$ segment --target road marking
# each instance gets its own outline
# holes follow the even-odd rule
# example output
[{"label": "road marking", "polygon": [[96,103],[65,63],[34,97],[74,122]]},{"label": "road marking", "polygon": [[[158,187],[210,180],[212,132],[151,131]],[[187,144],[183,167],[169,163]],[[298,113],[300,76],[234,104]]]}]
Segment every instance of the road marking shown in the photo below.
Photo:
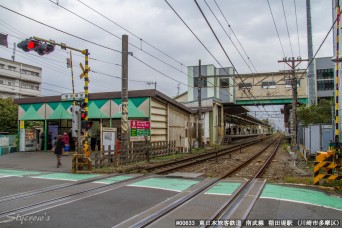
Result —
[{"label": "road marking", "polygon": [[232,182],[220,182],[208,190],[205,194],[214,195],[231,195],[241,184],[242,183]]},{"label": "road marking", "polygon": [[50,173],[52,174],[48,174],[31,177],[32,178],[45,179],[60,180],[73,181],[77,181],[91,178],[101,176],[97,174],[80,174],[62,173]]},{"label": "road marking", "polygon": [[197,184],[199,181],[181,179],[177,178],[149,178],[129,185],[127,186],[137,187],[141,187],[157,189],[172,191],[179,192],[183,191],[188,188],[195,184]]},{"label": "road marking", "polygon": [[117,182],[127,180],[133,178],[133,176],[121,175],[120,176],[110,177],[112,178],[103,179],[98,181],[94,181],[93,183],[108,184],[116,183]]},{"label": "road marking", "polygon": [[267,184],[264,189],[260,197],[260,198],[271,199],[286,201],[300,203],[313,205],[318,206],[322,206],[328,208],[339,210],[342,210],[342,198],[335,196],[331,196],[323,192],[319,191],[312,190],[304,188],[293,187],[283,186],[279,185]]},{"label": "road marking", "polygon": [[33,175],[42,174],[42,172],[31,171],[19,170],[4,169],[0,169],[0,175],[3,176],[8,176],[6,177],[13,176],[22,177],[28,175]]},{"label": "road marking", "polygon": [[7,175],[6,176],[4,175],[0,175],[0,178],[2,178],[11,177]]}]

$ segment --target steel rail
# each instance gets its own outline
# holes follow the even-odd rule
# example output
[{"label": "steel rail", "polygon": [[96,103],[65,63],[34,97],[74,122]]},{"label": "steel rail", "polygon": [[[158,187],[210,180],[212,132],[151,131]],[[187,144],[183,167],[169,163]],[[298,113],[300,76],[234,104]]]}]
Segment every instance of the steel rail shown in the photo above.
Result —
[{"label": "steel rail", "polygon": [[129,182],[147,178],[147,176],[136,176],[138,177],[133,177],[129,179],[123,180],[109,184],[103,185],[73,193],[51,199],[46,200],[28,205],[17,208],[2,212],[0,212],[0,219],[5,216],[11,213],[18,213],[39,207],[40,206],[45,206],[53,204],[72,197],[88,193],[96,192],[96,191],[104,189],[109,188],[109,192],[111,187],[115,187],[115,185],[119,185],[125,183],[125,182]]},{"label": "steel rail", "polygon": [[0,204],[5,202],[31,197],[40,194],[65,188],[71,187],[96,181],[109,178],[112,177],[118,176],[121,174],[112,174],[104,176],[90,178],[88,179],[75,182],[71,183],[67,183],[51,186],[35,190],[19,193],[6,196],[2,197],[0,197]]},{"label": "steel rail", "polygon": [[[273,149],[272,153],[265,162],[264,164],[253,177],[253,178],[249,180],[239,187],[231,197],[230,197],[228,201],[217,210],[209,220],[211,221],[224,219],[224,218],[233,208],[233,206],[237,204],[239,199],[241,199],[244,193],[248,192],[250,189],[255,184],[253,184],[256,180],[266,168],[267,166],[271,161],[279,147],[282,138],[280,137],[273,141],[268,145],[265,148],[262,152],[263,152],[277,140],[279,140],[277,143],[276,147]],[[231,171],[229,175],[228,176],[234,173],[243,167],[243,166],[239,165],[235,170]],[[244,165],[246,165],[246,163],[250,163],[253,159],[249,159]],[[257,155],[257,156],[252,156],[255,158],[260,155],[261,150]],[[249,207],[250,211],[253,207]],[[249,215],[245,212],[245,216]],[[204,226],[207,227],[211,227],[209,226]]]},{"label": "steel rail", "polygon": [[185,158],[181,160],[174,161],[167,163],[148,168],[143,169],[150,172],[154,170],[162,169],[159,171],[154,172],[157,174],[161,174],[175,170],[192,165],[203,162],[204,161],[224,155],[229,154],[238,150],[244,148],[254,145],[258,143],[270,139],[268,138],[262,138],[264,139],[259,139],[242,143],[231,147],[222,149],[215,151],[211,151],[211,152]]},{"label": "steel rail", "polygon": [[[220,181],[231,175],[232,173],[236,172],[236,169],[240,169],[242,167],[240,166],[239,166],[231,170],[219,177],[219,178],[215,179],[208,184],[197,189],[191,192],[185,196],[173,203],[165,207],[150,215],[145,217],[146,218],[142,220],[135,224],[129,227],[145,227],[152,224],[153,223],[183,204],[193,198],[206,191],[214,185]],[[240,192],[245,191],[245,189],[246,183],[241,186],[238,189],[235,194],[235,199],[239,194]],[[265,150],[276,141],[279,137],[275,139],[265,147],[262,149]],[[252,160],[250,159],[247,161],[243,163],[246,163]],[[221,207],[220,209],[224,210],[225,207]],[[227,201],[231,203],[232,200]],[[250,182],[249,180],[248,183]]]}]

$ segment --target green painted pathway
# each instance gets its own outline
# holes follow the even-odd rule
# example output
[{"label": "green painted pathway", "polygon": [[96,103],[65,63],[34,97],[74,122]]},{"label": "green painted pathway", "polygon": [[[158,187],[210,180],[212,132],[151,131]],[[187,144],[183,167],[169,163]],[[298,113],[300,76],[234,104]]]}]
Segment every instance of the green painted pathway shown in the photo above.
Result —
[{"label": "green painted pathway", "polygon": [[129,186],[140,187],[144,187],[158,189],[173,191],[180,192],[198,183],[199,181],[190,180],[175,178],[150,178],[128,185]]},{"label": "green painted pathway", "polygon": [[260,198],[267,198],[281,200],[296,202],[315,205],[331,208],[335,209],[342,210],[342,198],[335,196],[331,196],[319,191],[302,188],[283,186],[279,185],[267,184],[263,190],[262,194],[261,194]]},{"label": "green painted pathway", "polygon": [[22,177],[28,175],[33,175],[42,174],[42,172],[31,171],[19,170],[2,169],[0,169],[0,176],[13,176]]},{"label": "green painted pathway", "polygon": [[242,183],[230,182],[220,182],[206,192],[205,194],[220,195],[231,195],[241,184]]},{"label": "green painted pathway", "polygon": [[93,182],[95,183],[106,184],[110,184],[126,180],[130,179],[134,176],[121,175],[119,176],[112,177],[110,178],[104,179],[97,181]]},{"label": "green painted pathway", "polygon": [[101,176],[97,174],[81,174],[63,173],[52,173],[50,174],[41,175],[33,177],[32,178],[46,179],[61,180],[73,181],[77,181],[91,178]]}]

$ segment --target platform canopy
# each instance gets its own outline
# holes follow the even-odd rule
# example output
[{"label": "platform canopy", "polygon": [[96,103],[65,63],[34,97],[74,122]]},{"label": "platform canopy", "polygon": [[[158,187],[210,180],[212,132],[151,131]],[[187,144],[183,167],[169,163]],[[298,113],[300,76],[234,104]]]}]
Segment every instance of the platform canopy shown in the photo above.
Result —
[{"label": "platform canopy", "polygon": [[248,114],[250,110],[247,108],[240,105],[233,104],[229,103],[230,104],[223,104],[224,106],[224,113],[225,121],[226,121],[233,124],[242,125],[258,125],[269,126],[260,120]]}]

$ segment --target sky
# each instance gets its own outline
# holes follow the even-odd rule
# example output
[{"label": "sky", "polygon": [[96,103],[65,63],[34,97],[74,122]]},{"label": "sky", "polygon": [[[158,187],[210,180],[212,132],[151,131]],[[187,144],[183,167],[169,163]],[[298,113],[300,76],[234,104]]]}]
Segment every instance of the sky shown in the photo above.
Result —
[{"label": "sky", "polygon": [[[275,72],[284,69],[284,65],[276,62],[286,56],[307,58],[306,7],[306,0],[269,0],[279,35],[278,37],[267,0],[196,0],[199,4],[228,55],[229,60],[219,45],[194,1],[190,0],[117,0],[99,0],[95,1],[85,0],[0,0],[0,32],[8,35],[9,48],[0,47],[0,57],[11,59],[13,49],[13,44],[30,37],[35,36],[56,41],[78,49],[88,49],[90,53],[89,65],[91,70],[90,75],[89,92],[121,91],[121,66],[122,35],[127,34],[129,38],[129,52],[133,52],[129,59],[128,66],[129,90],[146,89],[153,89],[154,85],[145,82],[156,82],[158,90],[172,97],[187,90],[187,66],[197,65],[200,58],[203,65],[212,63],[217,67],[229,67],[234,66],[238,73]],[[71,72],[66,66],[66,58],[69,57],[69,52],[56,47],[54,52],[40,57],[35,51],[25,53],[18,48],[14,60],[41,67],[43,71],[42,84],[42,95],[47,96],[71,93]],[[332,25],[332,0],[311,0],[313,38],[314,54]],[[79,53],[72,51],[75,77],[75,90],[82,93],[84,82],[77,76],[81,73],[79,62],[84,63],[84,57]],[[317,57],[333,56],[333,42],[331,34],[318,53]],[[3,8],[5,7],[65,32],[58,31],[28,19]],[[166,2],[171,5],[178,14],[206,47],[201,44]],[[215,15],[225,30],[223,30],[213,15]],[[268,107],[270,111],[280,107]],[[307,65],[303,64],[299,67],[305,69]]]}]

